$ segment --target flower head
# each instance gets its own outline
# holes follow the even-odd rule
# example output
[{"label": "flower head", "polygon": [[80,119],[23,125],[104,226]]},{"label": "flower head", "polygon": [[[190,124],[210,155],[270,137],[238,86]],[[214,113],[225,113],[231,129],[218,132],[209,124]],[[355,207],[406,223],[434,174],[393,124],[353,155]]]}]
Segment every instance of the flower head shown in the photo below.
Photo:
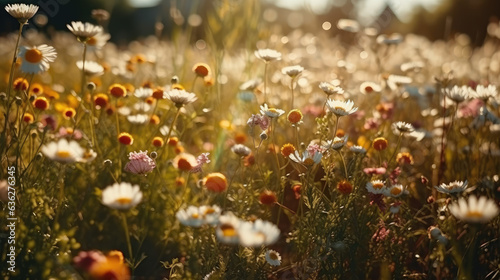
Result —
[{"label": "flower head", "polygon": [[466,187],[467,189],[468,184],[467,180],[463,181],[457,181],[451,182],[448,184],[443,183],[440,185],[435,187],[437,190],[438,191],[442,193],[449,193],[447,194],[454,193],[459,193],[465,191]]},{"label": "flower head", "polygon": [[352,114],[358,110],[357,106],[353,108],[354,102],[350,100],[347,101],[333,100],[328,99],[326,104],[330,112],[331,112],[337,116],[337,117],[344,116]]},{"label": "flower head", "polygon": [[202,169],[203,165],[211,162],[209,157],[210,153],[201,153],[197,158],[197,165],[193,167],[190,171],[192,173],[197,173],[202,171]]},{"label": "flower head", "polygon": [[57,54],[54,48],[48,45],[42,44],[42,45],[31,47],[32,48],[21,46],[19,53],[19,57],[22,59],[21,70],[22,71],[29,74],[36,74],[40,72],[46,72],[49,68],[49,63],[53,62],[56,58]]},{"label": "flower head", "polygon": [[475,90],[476,91],[471,90],[470,93],[470,94],[473,98],[482,99],[483,101],[487,100],[491,97],[493,97],[497,96],[497,89],[495,85],[490,84],[487,87],[482,85],[478,85]]},{"label": "flower head", "polygon": [[302,66],[298,65],[293,65],[295,66],[290,66],[282,68],[282,73],[289,76],[289,77],[294,78],[301,74],[302,73],[304,69]]},{"label": "flower head", "polygon": [[469,98],[469,95],[472,89],[471,89],[467,86],[462,86],[460,87],[455,85],[453,88],[446,88],[442,89],[442,91],[445,95],[456,103],[460,103]]},{"label": "flower head", "polygon": [[220,216],[219,219],[219,223],[216,229],[216,235],[218,240],[223,243],[230,244],[237,244],[239,241],[239,232],[240,224],[242,223],[240,219],[235,216],[230,212]]},{"label": "flower head", "polygon": [[285,111],[280,109],[274,108],[269,108],[267,104],[265,104],[260,106],[260,113],[270,118],[276,118],[284,114],[285,112]]},{"label": "flower head", "polygon": [[8,4],[5,8],[6,11],[13,17],[18,20],[20,24],[26,24],[28,20],[32,18],[35,15],[39,8],[39,6],[31,4],[30,5],[24,4]]},{"label": "flower head", "polygon": [[349,147],[350,151],[351,151],[355,153],[362,154],[366,153],[366,149],[364,147],[356,145]]},{"label": "flower head", "polygon": [[191,103],[197,100],[197,96],[193,93],[187,92],[184,90],[172,89],[172,90],[165,92],[166,98],[170,100],[174,103],[177,108],[181,108],[183,106]]},{"label": "flower head", "polygon": [[173,159],[172,163],[175,168],[178,169],[182,171],[191,171],[191,169],[198,165],[197,159],[192,155],[188,153],[180,153]]},{"label": "flower head", "polygon": [[276,60],[280,60],[281,58],[281,53],[275,50],[269,49],[258,49],[260,50],[256,50],[254,53],[257,58],[261,59],[267,63]]},{"label": "flower head", "polygon": [[81,70],[84,69],[85,73],[85,75],[90,76],[99,76],[103,74],[104,72],[104,67],[100,64],[94,61],[90,61],[86,60],[85,63],[85,68],[82,60],[76,62],[77,67]]},{"label": "flower head", "polygon": [[103,190],[102,195],[102,203],[107,206],[114,209],[123,210],[127,210],[138,205],[141,201],[143,195],[138,185],[133,185],[126,182],[116,183],[110,186]]},{"label": "flower head", "polygon": [[148,155],[147,151],[141,151],[139,152],[131,152],[129,155],[129,159],[130,161],[126,164],[125,169],[127,171],[136,174],[143,175],[148,173],[152,171],[156,166],[156,164],[154,160]]},{"label": "flower head", "polygon": [[331,149],[336,150],[340,150],[347,142],[348,137],[347,136],[341,137],[337,137],[337,136],[332,140],[327,140],[323,146],[323,148],[326,150]]},{"label": "flower head", "polygon": [[271,245],[275,243],[279,237],[280,231],[277,226],[269,222],[258,219],[253,222],[245,222],[240,225],[239,232],[240,245],[247,247],[258,247],[264,245]]},{"label": "flower head", "polygon": [[67,139],[62,138],[57,142],[51,142],[46,145],[42,146],[41,150],[44,155],[52,160],[62,163],[73,163],[79,161],[83,157],[84,151],[77,142],[72,140],[69,143]]},{"label": "flower head", "polygon": [[197,227],[199,227],[203,225],[204,221],[199,208],[194,206],[190,206],[186,209],[183,209],[179,210],[176,214],[176,218],[178,219],[180,223],[186,226]]},{"label": "flower head", "polygon": [[322,153],[320,152],[311,153],[307,150],[303,152],[302,157],[300,155],[298,151],[295,151],[295,153],[289,155],[289,158],[293,161],[297,163],[299,163],[307,167],[310,167],[314,165],[319,163],[322,157]]},{"label": "flower head", "polygon": [[303,115],[301,111],[298,109],[294,109],[290,111],[287,116],[287,120],[294,126],[299,125],[303,123],[302,118],[303,120]]},{"label": "flower head", "polygon": [[384,189],[383,194],[388,197],[398,197],[405,193],[406,193],[406,189],[403,185],[399,184],[394,184],[396,185],[389,186]]},{"label": "flower head", "polygon": [[245,157],[249,155],[251,152],[250,148],[242,144],[236,144],[232,146],[231,151],[235,153],[236,154],[241,157]]},{"label": "flower head", "polygon": [[265,254],[265,258],[268,263],[273,266],[279,266],[281,263],[281,257],[279,253],[273,250],[267,250]]},{"label": "flower head", "polygon": [[270,121],[268,117],[258,114],[256,115],[252,114],[252,116],[248,119],[247,124],[248,125],[252,128],[256,126],[257,125],[259,125],[262,130],[266,130],[269,127]]},{"label": "flower head", "polygon": [[210,66],[204,63],[197,63],[193,66],[192,70],[197,76],[204,77],[210,75],[211,71]]},{"label": "flower head", "polygon": [[385,189],[386,189],[385,184],[383,181],[379,180],[376,180],[369,182],[366,184],[366,189],[369,190],[367,191],[373,194],[380,194],[384,193]]},{"label": "flower head", "polygon": [[415,130],[413,126],[409,123],[399,121],[397,122],[392,124],[392,128],[394,133],[397,134],[401,134],[410,133],[414,131]]},{"label": "flower head", "polygon": [[458,200],[458,202],[453,203],[448,206],[449,211],[457,218],[466,222],[475,223],[486,223],[498,215],[500,210],[494,199],[489,199],[485,196],[483,196],[478,199],[476,196],[472,195],[467,200],[463,197]]},{"label": "flower head", "polygon": [[203,186],[204,186],[210,191],[219,193],[225,191],[227,188],[227,180],[225,175],[221,173],[215,172],[216,173],[211,173],[206,176],[202,181]]},{"label": "flower head", "polygon": [[319,88],[324,91],[323,92],[329,96],[329,95],[338,94],[343,94],[344,92],[344,91],[341,87],[335,86],[330,83],[326,82],[322,82],[319,84]]},{"label": "flower head", "polygon": [[69,30],[75,35],[80,42],[85,43],[92,37],[103,31],[103,28],[100,26],[96,26],[90,23],[86,22],[84,23],[80,21],[74,22],[76,21],[72,21],[71,24],[66,25]]}]

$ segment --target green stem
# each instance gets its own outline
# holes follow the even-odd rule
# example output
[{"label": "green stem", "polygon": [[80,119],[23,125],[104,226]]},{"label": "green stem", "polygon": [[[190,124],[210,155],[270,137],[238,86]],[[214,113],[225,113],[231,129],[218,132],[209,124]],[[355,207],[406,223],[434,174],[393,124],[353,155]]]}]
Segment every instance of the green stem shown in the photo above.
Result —
[{"label": "green stem", "polygon": [[59,220],[60,213],[62,212],[63,202],[65,194],[64,193],[64,188],[65,186],[64,181],[66,165],[64,164],[60,164],[60,172],[58,177],[60,182],[58,198],[58,206],[56,212],[55,223],[57,224]]},{"label": "green stem", "polygon": [[128,227],[127,218],[125,212],[121,212],[122,221],[125,233],[125,234],[127,245],[128,252],[129,256],[129,260],[131,265],[131,275],[135,274],[134,273],[135,265],[135,260],[133,254],[130,237]]},{"label": "green stem", "polygon": [[337,150],[337,151],[341,158],[343,164],[346,181],[347,180],[349,179],[348,176],[347,167],[343,156],[341,152],[339,151],[341,150]]},{"label": "green stem", "polygon": [[294,107],[294,78],[292,78],[291,81],[291,105],[290,109],[291,111]]},{"label": "green stem", "polygon": [[[180,114],[180,111],[181,107],[177,107],[177,111],[175,116],[171,124],[170,125],[168,133],[165,139],[165,145],[161,148],[165,149],[166,146],[168,146],[168,142],[170,137],[172,134],[173,128]],[[169,150],[167,148],[166,155],[168,158],[168,152]]]},{"label": "green stem", "polygon": [[268,63],[266,62],[265,61],[264,77],[264,105],[267,101],[267,71]]}]

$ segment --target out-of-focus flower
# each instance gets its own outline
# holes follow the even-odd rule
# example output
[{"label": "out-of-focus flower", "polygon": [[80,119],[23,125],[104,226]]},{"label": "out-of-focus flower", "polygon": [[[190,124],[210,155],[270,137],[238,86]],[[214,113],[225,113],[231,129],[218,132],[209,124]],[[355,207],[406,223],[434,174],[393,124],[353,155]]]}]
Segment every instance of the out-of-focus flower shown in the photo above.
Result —
[{"label": "out-of-focus flower", "polygon": [[101,253],[103,252],[97,251],[82,251],[78,253],[78,255],[73,258],[73,262],[75,266],[85,271],[89,271],[94,264],[105,261],[106,259],[105,255]]},{"label": "out-of-focus flower", "polygon": [[145,99],[153,95],[153,89],[149,88],[139,87],[141,88],[137,88],[134,93],[134,96],[140,99]]},{"label": "out-of-focus flower", "polygon": [[267,221],[265,221],[258,219],[253,222],[244,222],[240,224],[239,233],[239,237],[240,245],[247,247],[258,247],[264,245],[271,245],[275,243],[279,237],[280,231],[277,226]]},{"label": "out-of-focus flower", "polygon": [[52,160],[62,163],[73,163],[78,161],[83,157],[84,151],[77,142],[72,140],[68,142],[66,139],[62,138],[57,142],[52,142],[42,146],[41,151],[44,155]]},{"label": "out-of-focus flower", "polygon": [[123,85],[114,83],[116,84],[109,85],[108,91],[111,95],[117,98],[124,97],[127,95],[127,89]]},{"label": "out-of-focus flower", "polygon": [[383,193],[385,196],[392,197],[398,197],[402,195],[406,192],[406,188],[403,185],[399,184],[395,184],[385,188]]},{"label": "out-of-focus flower", "polygon": [[346,180],[341,180],[337,185],[337,190],[341,193],[345,195],[346,195],[350,194],[353,190],[353,186],[350,182]]},{"label": "out-of-focus flower", "polygon": [[412,165],[414,162],[413,156],[409,153],[407,152],[401,152],[403,153],[398,153],[396,157],[396,161],[400,164],[408,164]]},{"label": "out-of-focus flower", "polygon": [[237,155],[241,157],[245,157],[249,155],[251,152],[250,148],[242,144],[236,144],[232,146],[231,151],[235,153]]},{"label": "out-of-focus flower", "polygon": [[126,164],[125,169],[127,171],[136,174],[140,175],[144,175],[152,171],[156,166],[156,165],[155,161],[151,158],[149,156],[147,151],[142,151],[138,152],[131,152],[129,155],[129,159],[130,161]]},{"label": "out-of-focus flower", "polygon": [[298,65],[293,65],[295,66],[290,66],[282,68],[282,73],[289,76],[289,77],[294,78],[301,74],[302,73],[304,69],[302,66]]},{"label": "out-of-focus flower", "polygon": [[351,151],[355,153],[362,154],[366,153],[366,149],[364,147],[356,145],[349,147],[350,151]]},{"label": "out-of-focus flower", "polygon": [[273,266],[277,266],[281,265],[281,257],[279,253],[273,250],[267,250],[265,254],[265,258],[268,263],[269,264]]},{"label": "out-of-focus flower", "polygon": [[335,94],[344,94],[344,90],[340,87],[332,85],[331,83],[325,82],[321,82],[319,85],[319,87],[325,94],[329,96]]},{"label": "out-of-focus flower", "polygon": [[30,19],[35,15],[39,8],[39,6],[31,4],[30,5],[24,4],[8,4],[5,8],[6,11],[13,17],[18,20],[20,24],[25,25],[29,19]]},{"label": "out-of-focus flower", "polygon": [[247,124],[248,125],[249,125],[251,129],[257,125],[259,125],[262,130],[266,130],[269,126],[270,122],[269,118],[268,118],[265,116],[257,114],[257,115],[252,114],[252,116],[248,119]]},{"label": "out-of-focus flower", "polygon": [[360,29],[360,25],[357,21],[349,19],[339,19],[339,20],[337,23],[337,27],[340,31],[341,30],[354,33],[358,32]]},{"label": "out-of-focus flower", "polygon": [[376,168],[364,168],[363,171],[365,174],[370,175],[380,175],[385,174],[387,170],[386,169],[385,167],[380,167]]},{"label": "out-of-focus flower", "polygon": [[474,98],[480,99],[484,101],[486,101],[491,97],[496,97],[498,92],[497,93],[497,89],[495,85],[490,84],[487,87],[482,85],[478,85],[474,91],[471,90],[470,93],[471,97]]},{"label": "out-of-focus flower", "polygon": [[329,111],[336,115],[338,117],[344,116],[352,114],[358,110],[357,106],[353,108],[354,102],[350,100],[347,101],[333,100],[328,99],[326,105],[328,107]]},{"label": "out-of-focus flower", "polygon": [[380,151],[384,150],[386,149],[388,145],[388,141],[384,138],[383,137],[379,137],[374,139],[372,145],[375,150]]},{"label": "out-of-focus flower", "polygon": [[274,108],[269,108],[267,104],[265,104],[260,106],[260,113],[270,118],[276,118],[284,114],[285,112],[285,111],[280,109]]},{"label": "out-of-focus flower", "polygon": [[132,145],[134,141],[134,139],[131,134],[124,132],[123,132],[118,135],[118,139],[119,143],[120,143],[124,145]]},{"label": "out-of-focus flower", "polygon": [[397,122],[392,124],[392,128],[394,133],[399,135],[400,134],[410,133],[414,131],[415,130],[413,126],[413,125],[403,122],[399,121]]},{"label": "out-of-focus flower", "polygon": [[235,216],[230,212],[219,217],[219,223],[216,229],[216,235],[218,240],[223,243],[228,244],[239,244],[239,232],[240,224],[242,223],[240,219]]},{"label": "out-of-focus flower", "polygon": [[449,193],[447,194],[454,193],[458,193],[462,192],[466,190],[468,186],[468,184],[467,180],[463,181],[457,181],[451,182],[447,184],[443,183],[440,185],[435,187],[439,192],[444,193]]},{"label": "out-of-focus flower", "polygon": [[462,197],[458,201],[453,203],[448,206],[449,211],[457,218],[466,222],[473,223],[487,223],[492,219],[497,216],[500,210],[494,199],[489,199],[485,196],[481,196],[478,200],[477,196],[471,195],[467,200]]},{"label": "out-of-focus flower", "polygon": [[69,30],[75,35],[80,42],[85,43],[92,37],[103,31],[103,28],[100,26],[96,26],[90,23],[86,22],[84,23],[80,21],[74,22],[76,21],[72,21],[71,24],[66,25]]},{"label": "out-of-focus flower", "polygon": [[210,66],[204,63],[198,63],[193,66],[192,70],[197,76],[204,77],[209,76],[211,72]]},{"label": "out-of-focus flower", "polygon": [[261,204],[268,205],[273,205],[277,202],[277,198],[275,193],[269,190],[265,190],[259,194],[259,201]]},{"label": "out-of-focus flower", "polygon": [[314,165],[319,163],[322,157],[322,153],[321,152],[317,152],[312,154],[308,151],[307,150],[303,152],[302,157],[300,155],[298,151],[295,151],[295,153],[289,155],[289,158],[293,161],[297,163],[299,163],[307,167],[310,167]]},{"label": "out-of-focus flower", "polygon": [[456,103],[460,103],[469,98],[469,93],[470,95],[471,89],[467,86],[462,86],[460,87],[455,85],[454,87],[450,88],[446,88],[442,89],[442,91],[445,95]]},{"label": "out-of-focus flower", "polygon": [[130,280],[130,272],[128,267],[123,261],[118,258],[112,256],[110,257],[106,257],[105,261],[97,262],[92,266],[89,272],[91,279],[100,280],[114,279],[119,280]]},{"label": "out-of-focus flower", "polygon": [[47,110],[49,108],[50,104],[46,97],[37,97],[33,102],[33,107],[40,110]]},{"label": "out-of-focus flower", "polygon": [[198,227],[202,226],[204,222],[203,217],[201,213],[199,208],[195,206],[190,206],[186,209],[183,209],[179,210],[176,214],[176,218],[178,219],[180,223],[186,226],[194,227]]},{"label": "out-of-focus flower", "polygon": [[[85,63],[85,67],[84,72],[85,70],[85,75],[90,76],[99,76],[103,74],[104,72],[104,67],[98,63],[94,61],[90,61],[86,60]],[[81,70],[83,69],[83,61],[81,60],[76,62],[77,67]]]},{"label": "out-of-focus flower", "polygon": [[215,172],[216,173],[211,173],[206,176],[202,181],[203,186],[204,186],[210,191],[218,193],[225,191],[227,188],[227,180],[225,175],[221,173]]},{"label": "out-of-focus flower", "polygon": [[197,100],[197,96],[193,93],[187,92],[184,90],[173,89],[166,92],[165,93],[166,98],[170,100],[174,103],[177,108],[180,108]]},{"label": "out-of-focus flower", "polygon": [[254,52],[255,56],[260,59],[266,62],[267,63],[276,60],[280,60],[282,54],[279,52],[275,50],[269,49],[259,49]]},{"label": "out-of-focus flower", "polygon": [[376,92],[380,92],[382,89],[380,85],[373,82],[363,82],[360,86],[360,92],[363,94],[368,94]]},{"label": "out-of-focus flower", "polygon": [[329,140],[325,142],[322,147],[326,150],[331,149],[335,150],[339,150],[347,143],[348,137],[346,136],[342,137],[336,137],[332,140]]},{"label": "out-of-focus flower", "polygon": [[24,73],[35,74],[46,71],[50,68],[49,63],[53,62],[56,58],[57,54],[54,48],[45,44],[40,45],[32,47],[31,48],[22,46],[20,47],[19,56],[22,60],[21,69]]},{"label": "out-of-focus flower", "polygon": [[127,210],[134,207],[140,203],[143,195],[138,185],[133,185],[126,182],[116,183],[108,187],[102,191],[102,203],[107,206],[114,209],[123,210]]},{"label": "out-of-focus flower", "polygon": [[383,194],[383,193],[385,189],[385,184],[383,181],[379,180],[375,180],[370,182],[369,181],[366,185],[366,189],[369,190],[367,191],[373,194]]},{"label": "out-of-focus flower", "polygon": [[198,163],[196,158],[192,155],[188,153],[180,153],[173,159],[172,163],[175,168],[180,170],[183,171],[191,171],[191,169],[195,167]]},{"label": "out-of-focus flower", "polygon": [[197,165],[193,167],[190,171],[192,173],[197,173],[202,171],[202,169],[203,165],[211,162],[209,158],[210,153],[201,153],[197,158]]},{"label": "out-of-focus flower", "polygon": [[202,215],[204,224],[213,225],[217,225],[219,222],[219,218],[221,213],[221,209],[217,205],[209,206],[204,205],[199,207],[199,213]]},{"label": "out-of-focus flower", "polygon": [[104,47],[104,46],[108,41],[111,37],[110,34],[102,32],[100,32],[95,35],[90,37],[87,41],[86,43],[90,51],[91,50],[98,50]]},{"label": "out-of-focus flower", "polygon": [[299,125],[303,123],[302,118],[303,120],[303,115],[299,109],[294,109],[290,111],[287,116],[287,120],[294,126]]}]

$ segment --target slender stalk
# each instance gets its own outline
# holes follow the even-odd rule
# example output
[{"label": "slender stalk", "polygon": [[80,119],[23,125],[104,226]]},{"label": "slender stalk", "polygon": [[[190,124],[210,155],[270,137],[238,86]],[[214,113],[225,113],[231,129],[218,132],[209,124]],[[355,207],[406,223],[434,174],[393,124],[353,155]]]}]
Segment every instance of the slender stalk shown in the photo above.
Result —
[{"label": "slender stalk", "polygon": [[291,105],[290,109],[291,111],[294,107],[294,78],[292,78],[291,81]]},{"label": "slender stalk", "polygon": [[347,181],[349,179],[348,176],[347,167],[343,156],[341,152],[339,151],[341,150],[337,150],[337,151],[341,158],[343,164],[345,177]]},{"label": "slender stalk", "polygon": [[125,234],[125,236],[127,244],[128,252],[129,256],[129,260],[131,264],[131,274],[133,277],[135,266],[135,260],[133,254],[130,237],[128,227],[127,219],[126,214],[125,212],[121,212],[121,216]]},{"label": "slender stalk", "polygon": [[225,193],[223,205],[223,208],[225,208],[227,200],[228,193],[232,183],[235,177],[241,166],[242,159],[239,159],[237,168],[236,169],[230,180],[226,190]]},{"label": "slender stalk", "polygon": [[389,160],[387,164],[387,167],[389,167],[390,163],[391,163],[400,147],[402,140],[403,133],[400,133],[398,140],[398,142],[396,148],[392,154],[390,159]]},{"label": "slender stalk", "polygon": [[268,102],[267,101],[267,72],[268,62],[265,62],[264,75],[264,103]]},{"label": "slender stalk", "polygon": [[276,119],[276,121],[272,127],[272,140],[273,148],[272,152],[275,158],[277,165],[277,172],[278,180],[279,182],[279,178],[281,169],[278,156],[277,157],[276,148],[275,130],[277,122],[277,121]]},{"label": "slender stalk", "polygon": [[[165,143],[168,143],[168,141],[170,137],[172,134],[173,128],[180,114],[180,111],[181,107],[177,107],[177,111],[175,116],[171,124],[170,125],[168,133],[165,139],[166,139]],[[165,149],[165,146],[169,146],[164,144],[163,149]],[[168,157],[168,150],[169,152],[168,148],[166,153],[167,155]]]},{"label": "slender stalk", "polygon": [[82,69],[81,78],[81,90],[80,92],[81,94],[82,99],[83,97],[86,84],[85,67],[87,47],[87,44],[85,43],[83,43],[84,48],[83,53]]}]

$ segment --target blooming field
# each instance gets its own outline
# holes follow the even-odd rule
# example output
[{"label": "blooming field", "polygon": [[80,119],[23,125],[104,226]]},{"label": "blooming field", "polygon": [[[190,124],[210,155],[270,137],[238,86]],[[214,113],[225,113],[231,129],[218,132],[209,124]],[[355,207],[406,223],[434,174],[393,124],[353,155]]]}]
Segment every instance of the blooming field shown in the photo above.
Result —
[{"label": "blooming field", "polygon": [[[191,43],[191,27],[174,31],[171,40],[153,36],[119,47],[108,41],[111,37],[100,25],[76,21],[68,23],[67,30],[48,34],[24,29],[38,9],[35,5],[9,4],[4,9],[19,22],[19,32],[0,39],[1,99],[0,134],[1,263],[2,279],[214,279],[500,279],[500,118],[500,26],[492,22],[485,45],[473,49],[466,35],[457,35],[453,40],[432,42],[415,35],[381,35],[350,20],[338,21],[339,34],[333,37],[319,29],[316,35],[298,30],[286,35],[260,27],[258,6],[253,0],[240,7],[225,3],[208,16],[206,39]],[[94,11],[93,16],[101,25],[108,20],[106,11]]]}]

